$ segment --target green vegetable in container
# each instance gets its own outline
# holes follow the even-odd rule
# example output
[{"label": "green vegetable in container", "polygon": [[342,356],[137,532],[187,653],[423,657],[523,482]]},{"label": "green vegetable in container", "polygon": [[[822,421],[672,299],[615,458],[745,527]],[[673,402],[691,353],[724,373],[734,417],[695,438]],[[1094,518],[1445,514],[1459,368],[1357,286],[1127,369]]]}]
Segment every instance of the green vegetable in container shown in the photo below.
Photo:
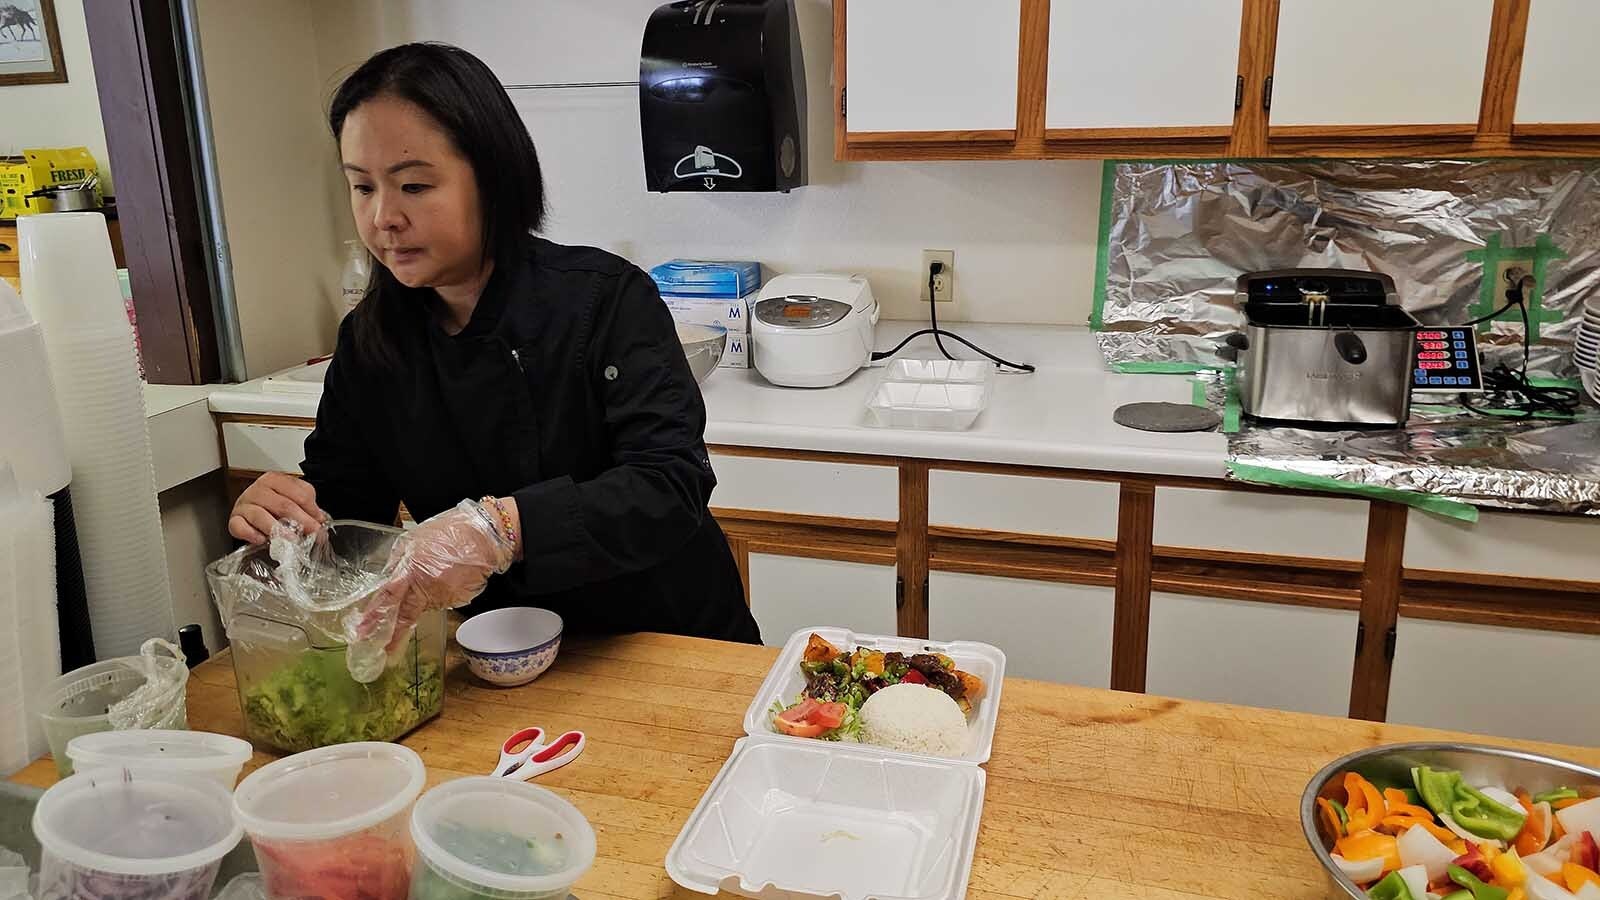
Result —
[{"label": "green vegetable in container", "polygon": [[1414,781],[1425,804],[1437,814],[1448,817],[1464,830],[1477,836],[1512,842],[1522,829],[1526,819],[1525,813],[1510,809],[1465,783],[1460,772],[1448,770],[1436,770],[1423,766],[1412,770]]},{"label": "green vegetable in container", "polygon": [[1580,795],[1577,790],[1569,787],[1561,787],[1553,790],[1534,795],[1531,800],[1535,804],[1546,802],[1552,804],[1561,800],[1578,799]]},{"label": "green vegetable in container", "polygon": [[1447,870],[1448,877],[1457,884],[1469,891],[1474,900],[1506,900],[1509,895],[1509,891],[1503,888],[1487,884],[1459,865],[1450,865]]},{"label": "green vegetable in container", "polygon": [[443,671],[438,663],[419,656],[414,638],[404,659],[391,664],[377,680],[366,685],[355,681],[349,674],[343,649],[301,652],[280,669],[243,689],[242,706],[249,736],[291,753],[352,741],[386,741],[398,737],[439,711],[443,693]]},{"label": "green vegetable in container", "polygon": [[1421,900],[1421,898],[1416,898],[1398,872],[1391,872],[1388,876],[1378,882],[1368,891],[1367,896],[1372,900]]},{"label": "green vegetable in container", "polygon": [[[553,840],[541,840],[503,831],[475,828],[446,821],[435,826],[432,835],[441,848],[457,859],[490,871],[506,875],[536,877],[561,872],[568,864],[568,851],[559,833]],[[416,868],[409,900],[487,900],[504,896],[504,892],[475,888],[463,884],[442,874],[424,861]]]}]

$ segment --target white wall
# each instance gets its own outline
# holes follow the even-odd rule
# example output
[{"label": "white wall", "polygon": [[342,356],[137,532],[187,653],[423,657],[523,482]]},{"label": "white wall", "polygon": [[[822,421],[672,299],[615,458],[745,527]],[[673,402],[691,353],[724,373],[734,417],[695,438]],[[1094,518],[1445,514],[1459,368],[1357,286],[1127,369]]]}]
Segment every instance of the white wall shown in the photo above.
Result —
[{"label": "white wall", "polygon": [[110,162],[101,116],[84,15],[83,0],[57,0],[54,4],[68,81],[58,84],[0,86],[0,155],[20,155],[24,149],[85,146],[99,163],[103,179],[110,188]]},{"label": "white wall", "polygon": [[[672,257],[758,259],[774,271],[849,270],[868,274],[890,317],[917,318],[927,314],[917,296],[922,248],[955,250],[957,302],[949,318],[982,321],[1082,324],[1090,314],[1101,169],[1099,162],[836,163],[832,158],[831,73],[831,12],[827,0],[797,0],[808,77],[811,184],[791,194],[649,194],[644,190],[636,92],[618,88],[513,92],[541,155],[553,213],[546,233],[554,240],[605,246],[646,267]],[[648,14],[663,0],[351,0],[316,5],[317,49],[325,92],[372,51],[407,40],[440,40],[460,45],[482,57],[506,83],[627,80],[637,77],[639,39]]]},{"label": "white wall", "polygon": [[198,5],[202,47],[244,349],[250,378],[270,373],[331,350],[335,332],[331,298],[337,295],[342,253],[339,209],[327,189],[327,173],[335,164],[334,152],[321,115],[327,98],[318,77],[312,14],[314,0],[200,0]]},{"label": "white wall", "polygon": [[204,575],[205,566],[230,552],[234,545],[225,528],[229,509],[223,475],[219,470],[169,489],[158,496],[175,619],[179,627],[192,623],[201,624],[207,646],[214,652],[226,643]]}]

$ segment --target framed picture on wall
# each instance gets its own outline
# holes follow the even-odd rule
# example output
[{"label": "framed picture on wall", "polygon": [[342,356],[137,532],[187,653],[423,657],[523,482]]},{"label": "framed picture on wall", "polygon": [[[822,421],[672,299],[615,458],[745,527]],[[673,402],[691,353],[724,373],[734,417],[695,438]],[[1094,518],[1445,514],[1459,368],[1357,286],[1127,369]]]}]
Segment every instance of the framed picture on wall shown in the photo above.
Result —
[{"label": "framed picture on wall", "polygon": [[0,0],[0,86],[59,83],[68,81],[62,52],[59,31],[52,0]]}]

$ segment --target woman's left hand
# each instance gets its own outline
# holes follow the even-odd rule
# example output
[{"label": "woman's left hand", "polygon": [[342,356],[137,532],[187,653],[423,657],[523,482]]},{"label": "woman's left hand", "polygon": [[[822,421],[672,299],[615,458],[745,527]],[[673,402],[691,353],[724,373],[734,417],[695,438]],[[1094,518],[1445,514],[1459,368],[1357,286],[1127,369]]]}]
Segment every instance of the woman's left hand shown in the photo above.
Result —
[{"label": "woman's left hand", "polygon": [[[411,627],[424,612],[462,606],[474,600],[484,589],[490,576],[506,572],[517,556],[515,500],[466,501],[421,523],[397,540],[394,552],[401,557],[395,577],[376,594],[364,616],[359,633],[369,635],[379,632],[392,614],[395,628],[388,649],[392,651],[408,638]],[[501,510],[514,519],[507,523]]]}]

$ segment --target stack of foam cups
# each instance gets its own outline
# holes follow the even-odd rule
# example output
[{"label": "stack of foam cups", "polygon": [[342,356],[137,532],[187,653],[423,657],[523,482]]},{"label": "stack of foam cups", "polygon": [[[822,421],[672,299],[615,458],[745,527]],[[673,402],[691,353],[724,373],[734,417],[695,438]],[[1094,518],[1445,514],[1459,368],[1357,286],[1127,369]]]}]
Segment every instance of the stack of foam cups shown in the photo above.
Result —
[{"label": "stack of foam cups", "polygon": [[58,399],[72,472],[72,495],[94,646],[100,657],[134,655],[149,637],[174,638],[175,630],[150,445],[133,334],[122,299],[104,217],[97,213],[55,213],[18,218],[23,299],[41,326]]},{"label": "stack of foam cups", "polygon": [[39,714],[49,683],[61,673],[54,599],[55,593],[54,533],[51,503],[36,492],[25,496],[18,489],[10,468],[0,463],[0,778],[15,772],[45,753],[48,748]]}]

